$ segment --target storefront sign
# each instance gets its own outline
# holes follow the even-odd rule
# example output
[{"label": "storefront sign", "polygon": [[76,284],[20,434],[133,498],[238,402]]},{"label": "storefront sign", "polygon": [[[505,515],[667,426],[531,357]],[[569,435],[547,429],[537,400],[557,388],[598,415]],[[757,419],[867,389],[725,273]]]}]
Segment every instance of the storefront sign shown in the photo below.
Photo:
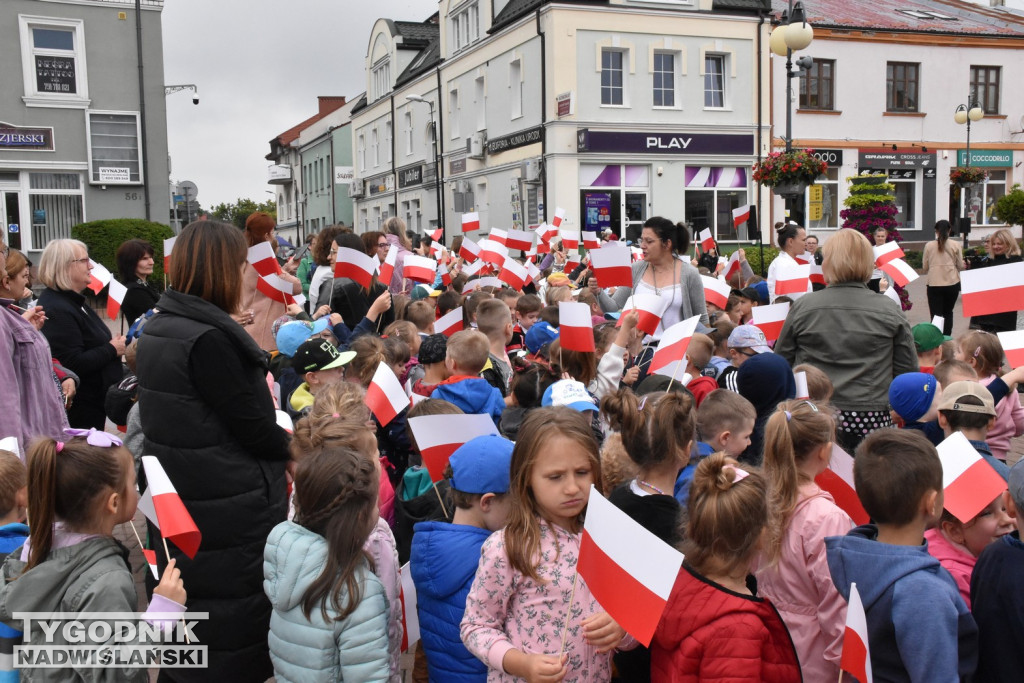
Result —
[{"label": "storefront sign", "polygon": [[650,153],[692,155],[751,155],[754,151],[754,135],[705,134],[699,133],[677,134],[652,132],[612,131],[597,131],[586,129],[579,129],[577,133],[577,152],[630,153]]},{"label": "storefront sign", "polygon": [[98,167],[98,182],[130,182],[130,169],[126,167]]},{"label": "storefront sign", "polygon": [[895,168],[934,167],[936,155],[932,153],[914,153],[894,151],[881,149],[882,150],[860,150],[858,164],[862,168],[877,168],[882,169]]},{"label": "storefront sign", "polygon": [[539,126],[509,135],[487,140],[486,151],[489,155],[541,142],[543,137],[543,126]]},{"label": "storefront sign", "polygon": [[43,56],[37,55],[35,59],[36,64],[37,89],[40,93],[77,94],[76,79],[76,65],[74,57]]},{"label": "storefront sign", "polygon": [[389,174],[387,175],[378,177],[367,181],[368,191],[370,195],[375,195],[387,192],[390,192],[394,190],[394,179],[393,175]]},{"label": "storefront sign", "polygon": [[423,182],[423,165],[418,165],[397,170],[398,178],[398,186],[400,189],[419,185]]},{"label": "storefront sign", "polygon": [[839,167],[843,165],[843,149],[815,149],[811,155],[826,163],[830,167]]},{"label": "storefront sign", "polygon": [[[971,150],[971,155],[970,166],[987,167],[1008,167],[1012,166],[1013,154],[1011,150]],[[966,166],[966,150],[958,150],[957,166]]]},{"label": "storefront sign", "polygon": [[53,136],[53,127],[23,127],[5,123],[0,123],[0,149],[21,149],[35,151],[54,151]]},{"label": "storefront sign", "polygon": [[585,212],[583,229],[589,231],[600,231],[611,227],[611,194],[607,192],[584,192],[584,204]]},{"label": "storefront sign", "polygon": [[354,180],[355,176],[354,171],[354,167],[350,166],[334,166],[334,181],[336,185],[343,184],[351,184]]},{"label": "storefront sign", "polygon": [[556,111],[559,118],[574,114],[574,102],[573,93],[571,92],[561,93],[556,96]]},{"label": "storefront sign", "polygon": [[466,156],[450,159],[449,166],[449,175],[455,174],[464,173],[466,169]]}]

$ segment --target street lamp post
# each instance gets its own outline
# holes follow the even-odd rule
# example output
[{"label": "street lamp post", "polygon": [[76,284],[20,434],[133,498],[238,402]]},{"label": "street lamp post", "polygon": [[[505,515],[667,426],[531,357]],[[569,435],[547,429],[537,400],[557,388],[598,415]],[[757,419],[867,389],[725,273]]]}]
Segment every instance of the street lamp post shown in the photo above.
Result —
[{"label": "street lamp post", "polygon": [[438,226],[444,230],[444,215],[442,199],[442,184],[441,167],[438,149],[438,134],[436,121],[434,115],[434,105],[432,101],[428,100],[417,94],[407,94],[406,99],[414,102],[425,103],[429,106],[430,116],[432,141],[435,175],[436,208],[438,220]]},{"label": "street lamp post", "polygon": [[[954,113],[954,121],[958,124],[966,124],[966,131],[965,168],[969,169],[971,165],[970,142],[971,123],[979,121],[984,117],[984,111],[979,105],[972,93],[968,99],[968,103],[958,105]],[[968,245],[968,235],[970,231],[970,221],[967,215],[968,204],[970,197],[970,189],[965,183],[961,187],[962,195],[961,200],[962,204],[960,222],[960,228],[962,236],[964,250]]]},{"label": "street lamp post", "polygon": [[807,48],[813,40],[814,34],[812,26],[806,21],[806,15],[801,2],[789,0],[787,9],[782,15],[780,25],[773,30],[769,41],[770,51],[781,57],[786,57],[786,132],[785,136],[786,152],[792,152],[792,106],[793,92],[792,79],[799,77],[801,73],[811,67],[813,60],[807,56],[796,61],[798,69],[793,70],[792,52]]}]

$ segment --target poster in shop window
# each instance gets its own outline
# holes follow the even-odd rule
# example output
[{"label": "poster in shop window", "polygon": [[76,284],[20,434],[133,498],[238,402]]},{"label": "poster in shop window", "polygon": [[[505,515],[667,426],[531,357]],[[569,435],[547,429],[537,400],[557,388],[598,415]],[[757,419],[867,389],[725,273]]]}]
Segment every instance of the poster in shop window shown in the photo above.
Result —
[{"label": "poster in shop window", "polygon": [[611,194],[606,192],[591,192],[585,194],[585,205],[584,230],[591,231],[602,231],[611,226]]}]

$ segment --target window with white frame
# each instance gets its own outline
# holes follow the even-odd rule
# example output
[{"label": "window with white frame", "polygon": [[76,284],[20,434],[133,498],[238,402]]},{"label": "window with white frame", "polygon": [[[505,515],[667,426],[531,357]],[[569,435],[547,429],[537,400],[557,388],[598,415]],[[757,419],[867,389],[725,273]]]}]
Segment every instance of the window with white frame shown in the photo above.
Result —
[{"label": "window with white frame", "polygon": [[364,172],[366,168],[366,144],[365,135],[361,133],[358,135],[357,142],[357,155],[359,170]]},{"label": "window with white frame", "polygon": [[521,60],[517,59],[510,62],[509,77],[511,119],[515,119],[522,116],[523,86],[522,79],[522,65]]},{"label": "window with white frame", "polygon": [[676,107],[675,92],[676,54],[671,52],[654,52],[653,57],[652,69],[653,81],[653,107]]},{"label": "window with white frame", "polygon": [[374,168],[380,164],[380,153],[379,136],[377,128],[373,128],[371,132],[371,149]]},{"label": "window with white frame", "polygon": [[139,114],[135,112],[88,111],[86,114],[89,158],[90,180],[91,184],[141,184],[143,179],[143,173],[140,142],[141,138]]},{"label": "window with white frame", "polygon": [[473,1],[456,10],[450,14],[451,29],[450,33],[452,52],[458,52],[479,39],[479,2]]},{"label": "window with white frame", "polygon": [[412,117],[412,113],[409,111],[405,112],[403,117],[404,121],[403,123],[405,131],[406,147],[406,156],[409,156],[413,154],[414,141]]},{"label": "window with white frame", "polygon": [[392,161],[392,144],[393,128],[391,120],[385,123],[384,143],[385,151],[385,159],[388,164]]},{"label": "window with white frame", "polygon": [[386,95],[391,90],[390,67],[389,59],[385,58],[383,62],[379,63],[372,68],[372,79],[373,83],[372,102]]},{"label": "window with white frame", "polygon": [[725,83],[727,62],[727,54],[705,54],[704,95],[704,108],[726,108],[726,87]]},{"label": "window with white frame", "polygon": [[24,101],[29,106],[41,106],[84,107],[88,106],[88,90],[83,20],[79,20],[19,15],[19,22],[24,84]]},{"label": "window with white frame", "polygon": [[476,120],[476,131],[482,131],[486,129],[486,105],[485,82],[484,77],[481,76],[475,79],[475,98]]},{"label": "window with white frame", "polygon": [[[30,172],[29,177],[29,204],[32,218],[31,241],[31,248],[41,249],[51,240],[71,237],[71,227],[83,223],[83,189],[80,174],[71,172]],[[23,249],[30,246],[23,244]]]},{"label": "window with white frame", "polygon": [[460,137],[459,128],[459,93],[457,89],[454,89],[449,92],[449,104],[448,109],[451,132],[451,139],[457,139]]},{"label": "window with white frame", "polygon": [[624,106],[624,68],[625,55],[624,51],[617,49],[601,49],[601,105]]}]

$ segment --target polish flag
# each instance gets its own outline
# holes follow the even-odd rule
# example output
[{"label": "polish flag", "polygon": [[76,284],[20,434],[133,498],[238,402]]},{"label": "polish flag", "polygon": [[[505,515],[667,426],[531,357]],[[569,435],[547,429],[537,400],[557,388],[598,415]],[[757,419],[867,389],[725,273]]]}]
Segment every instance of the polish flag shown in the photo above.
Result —
[{"label": "polish flag", "polygon": [[551,224],[555,229],[558,229],[562,223],[565,217],[565,210],[558,206],[555,210],[554,215]]},{"label": "polish flag", "polygon": [[900,299],[899,294],[894,287],[888,287],[884,293],[884,297],[885,296],[893,301],[902,308],[902,303]]},{"label": "polish flag", "polygon": [[794,372],[795,390],[795,399],[800,400],[809,400],[809,392],[807,380],[807,375],[805,371]]},{"label": "polish flag", "polygon": [[702,249],[706,252],[716,247],[716,244],[710,228],[706,228],[700,232],[699,237]]},{"label": "polish flag", "polygon": [[799,264],[810,264],[814,261],[813,254],[808,252],[804,252],[804,253],[796,255],[792,258]]},{"label": "polish flag", "polygon": [[566,253],[566,262],[563,269],[564,272],[567,276],[573,272],[581,263],[581,258],[578,251],[573,250]]},{"label": "polish flag", "polygon": [[542,271],[531,261],[526,262],[526,267],[529,278],[526,283],[533,282],[537,282],[542,275]]},{"label": "polish flag", "polygon": [[752,309],[752,324],[761,329],[768,341],[773,341],[777,340],[782,328],[790,306],[789,301],[784,303],[765,306],[757,306]]},{"label": "polish flag", "polygon": [[462,232],[466,232],[478,230],[480,229],[479,212],[464,213],[461,218]]},{"label": "polish flag", "polygon": [[0,450],[4,450],[19,456],[21,456],[21,449],[20,449],[17,437],[11,436],[0,439]]},{"label": "polish flag", "polygon": [[896,258],[904,258],[905,254],[900,245],[896,241],[891,241],[879,246],[873,246],[873,251],[875,259],[875,265],[878,267]]},{"label": "polish flag", "polygon": [[464,237],[460,248],[459,255],[465,261],[468,263],[472,263],[478,259],[480,255],[480,248],[478,244],[469,238]]},{"label": "polish flag", "polygon": [[703,283],[704,293],[706,302],[713,304],[724,310],[728,303],[728,298],[732,289],[727,282],[707,275],[701,275],[701,279]]},{"label": "polish flag", "polygon": [[403,274],[405,278],[422,283],[431,284],[434,282],[436,274],[436,263],[433,259],[412,254],[405,256]]},{"label": "polish flag", "polygon": [[1024,310],[1024,262],[1008,264],[978,269],[967,270],[961,273],[961,288],[963,316],[974,316],[1013,311]]},{"label": "polish flag", "polygon": [[155,579],[159,581],[159,575],[157,563],[157,559],[155,550],[142,548],[141,551],[145,558],[148,566]]},{"label": "polish flag", "polygon": [[440,481],[451,456],[460,446],[479,436],[499,435],[493,420],[489,414],[464,414],[456,415],[446,414],[444,415],[426,415],[409,418],[408,425],[422,456],[422,460],[430,475],[432,481]]},{"label": "polish flag", "polygon": [[732,252],[725,267],[723,276],[726,281],[730,281],[735,276],[741,272],[741,262],[739,258],[739,250]]},{"label": "polish flag", "polygon": [[439,241],[443,234],[443,228],[440,227],[435,230],[429,233],[430,237],[431,237],[432,241]]},{"label": "polish flag", "polygon": [[266,276],[260,276],[257,280],[257,290],[268,298],[277,301],[281,301],[286,304],[296,303],[296,299],[292,294],[294,287],[293,283],[283,279],[277,274],[272,273]]},{"label": "polish flag", "polygon": [[462,330],[464,321],[463,312],[463,307],[461,306],[447,313],[436,320],[434,324],[435,332],[442,334],[448,338],[457,332]]},{"label": "polish flag", "polygon": [[120,311],[122,303],[127,291],[126,287],[117,280],[112,278],[109,283],[107,303],[106,311],[109,319],[116,320]]},{"label": "polish flag", "polygon": [[596,350],[594,338],[592,320],[590,307],[583,303],[562,301],[558,303],[559,311],[559,330],[560,344],[563,349],[586,352],[592,352]]},{"label": "polish flag", "polygon": [[91,279],[88,288],[98,295],[103,288],[112,280],[112,275],[106,267],[99,263],[95,262],[90,259],[89,263],[91,267],[90,277]]},{"label": "polish flag", "polygon": [[1012,369],[1024,365],[1024,331],[1011,331],[1009,332],[998,332],[997,335],[1007,360]]},{"label": "polish flag", "polygon": [[142,456],[142,462],[148,487],[140,499],[138,506],[146,516],[160,531],[162,537],[172,542],[186,554],[190,559],[194,559],[200,544],[202,536],[158,459],[154,456]]},{"label": "polish flag", "polygon": [[441,278],[442,285],[446,287],[450,286],[452,282],[452,278],[450,273],[448,269],[443,262],[439,262],[437,265],[437,272],[440,274]]},{"label": "polish flag", "polygon": [[379,423],[383,427],[389,424],[397,415],[410,406],[410,400],[392,369],[387,363],[381,362],[377,368],[365,395],[365,401]]},{"label": "polish flag", "polygon": [[280,267],[278,263],[272,247],[270,243],[263,241],[249,248],[247,254],[247,260],[261,276],[265,276],[280,273]]},{"label": "polish flag", "polygon": [[614,248],[599,248],[589,252],[591,261],[591,267],[601,287],[605,288],[621,286],[629,288],[633,286],[631,263],[631,256],[628,249]]},{"label": "polish flag", "polygon": [[479,259],[471,263],[464,265],[461,270],[461,274],[465,275],[467,278],[477,274],[482,269],[486,266],[489,267],[483,261]]},{"label": "polish flag", "polygon": [[810,274],[809,279],[812,284],[826,285],[825,279],[822,266],[811,262],[810,264]]},{"label": "polish flag", "polygon": [[513,229],[508,231],[506,245],[511,250],[517,249],[523,251],[530,251],[533,247],[533,235],[530,231],[518,230]]},{"label": "polish flag", "polygon": [[401,582],[400,593],[402,628],[403,635],[401,645],[401,651],[406,652],[420,640],[420,627],[418,617],[418,602],[415,584],[411,575],[410,565],[408,562],[399,569]]},{"label": "polish flag", "polygon": [[480,283],[479,287],[493,287],[499,289],[502,287],[503,283],[499,278],[492,276],[482,277],[477,281]]},{"label": "polish flag", "polygon": [[832,453],[829,467],[815,478],[815,483],[822,489],[832,495],[837,506],[846,512],[857,525],[865,524],[870,521],[870,517],[864,508],[855,490],[854,477],[854,459],[839,446],[833,443]]},{"label": "polish flag", "polygon": [[592,484],[580,546],[577,570],[599,603],[622,628],[645,646],[649,646],[681,567],[683,555],[642,526],[602,496]]},{"label": "polish flag", "polygon": [[275,410],[276,424],[283,429],[287,434],[294,434],[294,424],[292,419],[288,413],[279,409]]},{"label": "polish flag", "polygon": [[508,257],[503,263],[498,278],[507,284],[514,290],[522,290],[526,283],[529,276],[527,268],[513,259]]},{"label": "polish flag", "polygon": [[170,259],[175,241],[176,241],[176,236],[163,240],[163,261],[165,274],[169,270],[170,264]]},{"label": "polish flag", "polygon": [[339,247],[334,272],[334,278],[349,278],[365,288],[369,289],[376,267],[374,258],[368,255],[363,251],[345,247]]},{"label": "polish flag", "polygon": [[390,245],[389,249],[385,258],[379,269],[379,279],[382,283],[386,284],[390,283],[393,276],[397,261],[398,251],[397,245]]},{"label": "polish flag", "polygon": [[443,245],[436,241],[433,241],[430,246],[430,254],[436,259],[441,259],[443,255],[445,249]]},{"label": "polish flag", "polygon": [[793,266],[788,266],[780,268],[775,285],[775,292],[776,296],[795,294],[802,294],[806,292],[809,285],[810,265],[808,264]]},{"label": "polish flag", "polygon": [[966,523],[971,520],[1007,488],[1007,483],[988,462],[981,457],[962,432],[955,432],[938,445],[937,450],[942,464],[944,496],[944,507],[960,521]]},{"label": "polish flag", "polygon": [[481,260],[500,268],[504,262],[508,257],[508,248],[504,245],[489,239],[484,239],[479,242]]},{"label": "polish flag", "polygon": [[492,228],[487,238],[492,241],[507,247],[508,243],[508,235],[507,231],[495,228]]},{"label": "polish flag", "polygon": [[675,377],[679,376],[679,372],[685,369],[686,364],[685,355],[700,316],[695,316],[673,325],[664,330],[662,337],[649,365],[649,373]]},{"label": "polish flag", "polygon": [[542,223],[535,229],[540,243],[548,244],[554,236],[558,234],[558,228],[552,224]]},{"label": "polish flag", "polygon": [[732,210],[732,215],[734,227],[738,227],[749,220],[751,212],[751,205],[745,205]]},{"label": "polish flag", "polygon": [[870,656],[868,630],[865,611],[856,584],[851,582],[847,610],[847,614],[840,665],[841,670],[853,675],[859,683],[873,683],[873,677]]},{"label": "polish flag", "polygon": [[[638,329],[649,335],[655,334],[657,328],[664,314],[671,302],[671,298],[649,293],[638,293],[628,298],[622,308],[623,315],[635,309],[638,313]],[[620,327],[622,322],[621,315],[616,327]]]},{"label": "polish flag", "polygon": [[600,240],[596,233],[585,229],[582,233],[582,241],[585,250],[596,250],[601,247]]},{"label": "polish flag", "polygon": [[915,270],[902,259],[895,257],[878,266],[880,270],[892,277],[896,284],[901,287],[905,287],[911,282],[917,279],[919,276]]},{"label": "polish flag", "polygon": [[558,232],[561,239],[563,247],[566,251],[573,250],[578,250],[580,242],[580,231],[571,229],[563,229]]}]

